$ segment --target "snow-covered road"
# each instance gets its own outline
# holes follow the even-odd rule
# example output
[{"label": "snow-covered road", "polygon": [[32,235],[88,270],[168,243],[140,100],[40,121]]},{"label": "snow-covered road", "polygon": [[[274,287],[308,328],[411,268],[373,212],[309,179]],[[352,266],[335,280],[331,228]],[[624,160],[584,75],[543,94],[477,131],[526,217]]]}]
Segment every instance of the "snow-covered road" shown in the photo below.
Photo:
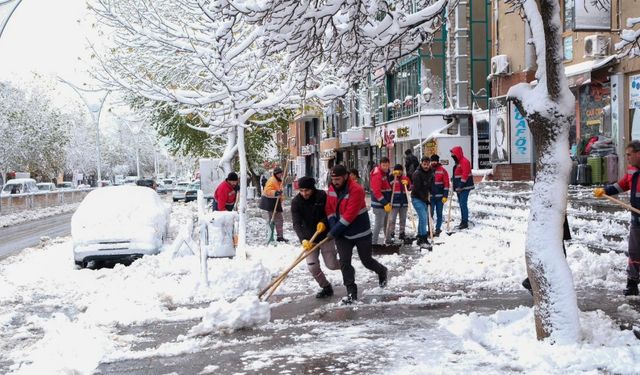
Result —
[{"label": "snow-covered road", "polygon": [[[327,271],[327,276],[336,288],[336,296],[328,302],[308,298],[318,289],[304,265],[294,269],[272,300],[270,321],[256,298],[257,292],[295,258],[301,249],[293,244],[268,247],[261,245],[266,235],[264,219],[250,218],[248,260],[215,259],[209,261],[210,284],[202,286],[197,256],[173,257],[168,251],[140,259],[128,267],[118,265],[112,269],[78,270],[73,266],[70,237],[53,240],[41,248],[32,248],[0,262],[0,372],[18,374],[92,372],[97,368],[104,373],[158,373],[173,368],[176,373],[363,373],[448,373],[477,372],[574,373],[602,371],[625,374],[634,374],[640,348],[631,330],[620,330],[615,318],[628,323],[638,322],[639,300],[619,296],[624,282],[625,255],[617,252],[595,253],[578,240],[618,233],[619,222],[599,220],[597,231],[588,232],[589,223],[569,218],[577,233],[568,248],[568,259],[581,302],[583,338],[578,344],[559,347],[536,341],[529,296],[519,286],[525,275],[523,255],[527,211],[516,192],[499,191],[489,185],[472,195],[470,206],[474,227],[446,238],[431,252],[423,254],[416,249],[378,257],[393,272],[387,289],[376,287],[376,276],[356,261],[356,280],[362,287],[362,302],[346,309],[338,304],[344,292],[339,271]],[[172,215],[173,236],[195,211],[195,204],[175,204]],[[240,318],[248,328],[234,334],[232,326]],[[587,215],[591,209],[572,205],[571,210]],[[243,307],[235,310],[231,302],[243,299]],[[219,367],[237,357],[232,367]],[[289,225],[285,226],[288,238],[294,238]],[[504,203],[495,207],[496,198]]]}]

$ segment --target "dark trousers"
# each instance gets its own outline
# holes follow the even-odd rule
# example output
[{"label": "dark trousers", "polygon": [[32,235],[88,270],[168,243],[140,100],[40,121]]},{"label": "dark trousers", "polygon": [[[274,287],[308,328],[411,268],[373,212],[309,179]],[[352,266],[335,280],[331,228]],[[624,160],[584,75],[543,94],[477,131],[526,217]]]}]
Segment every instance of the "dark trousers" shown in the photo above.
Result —
[{"label": "dark trousers", "polygon": [[343,278],[343,282],[346,287],[355,286],[355,270],[351,263],[353,248],[356,246],[360,260],[366,268],[375,272],[380,275],[385,271],[385,267],[372,257],[372,234],[368,235],[357,239],[347,239],[343,237],[339,237],[335,239]]},{"label": "dark trousers", "polygon": [[639,281],[640,279],[640,220],[638,219],[632,218],[630,228],[628,248],[628,255],[627,278],[632,280]]}]

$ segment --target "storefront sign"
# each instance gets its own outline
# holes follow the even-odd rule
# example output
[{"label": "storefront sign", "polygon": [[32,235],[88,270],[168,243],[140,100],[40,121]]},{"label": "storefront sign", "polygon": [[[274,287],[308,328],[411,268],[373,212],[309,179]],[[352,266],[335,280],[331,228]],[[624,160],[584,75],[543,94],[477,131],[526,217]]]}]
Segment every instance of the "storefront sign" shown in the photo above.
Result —
[{"label": "storefront sign", "polygon": [[410,128],[407,126],[397,127],[397,133],[396,133],[398,140],[410,137]]},{"label": "storefront sign", "polygon": [[506,101],[506,97],[502,97],[498,98],[492,98],[490,101],[490,129],[491,139],[490,141],[491,155],[490,159],[492,164],[509,163],[509,144],[510,146],[508,130],[508,117]]},{"label": "storefront sign", "polygon": [[593,136],[600,135],[604,135],[605,131],[603,126],[605,118],[604,108],[610,104],[610,88],[609,81],[601,84],[597,84],[593,83],[588,85],[584,85],[579,89],[580,125],[580,136],[581,140]]},{"label": "storefront sign", "polygon": [[492,168],[490,157],[491,152],[490,145],[490,137],[489,113],[488,109],[483,111],[474,111],[473,115],[474,127],[475,148],[477,151],[474,156],[474,168],[483,169],[488,169]]},{"label": "storefront sign", "polygon": [[531,163],[531,136],[526,119],[524,117],[518,110],[516,106],[512,103],[510,106],[511,140],[511,163],[515,164],[518,163]]},{"label": "storefront sign", "polygon": [[322,151],[321,155],[321,159],[327,160],[334,159],[336,156],[336,151],[333,149],[329,149],[331,150],[326,150]]},{"label": "storefront sign", "polygon": [[630,109],[640,108],[640,75],[629,76],[629,95]]},{"label": "storefront sign", "polygon": [[364,129],[360,127],[351,128],[344,132],[340,132],[340,142],[343,144],[354,143],[358,143],[365,142],[366,138]]},{"label": "storefront sign", "polygon": [[603,6],[602,2],[598,2],[591,0],[575,0],[574,11],[574,30],[611,30],[611,7]]},{"label": "storefront sign", "polygon": [[379,148],[385,147],[390,149],[394,147],[396,138],[396,131],[395,126],[385,126],[376,128],[374,135],[375,145]]},{"label": "storefront sign", "polygon": [[301,155],[306,156],[314,154],[315,150],[315,145],[309,144],[310,145],[301,146]]}]

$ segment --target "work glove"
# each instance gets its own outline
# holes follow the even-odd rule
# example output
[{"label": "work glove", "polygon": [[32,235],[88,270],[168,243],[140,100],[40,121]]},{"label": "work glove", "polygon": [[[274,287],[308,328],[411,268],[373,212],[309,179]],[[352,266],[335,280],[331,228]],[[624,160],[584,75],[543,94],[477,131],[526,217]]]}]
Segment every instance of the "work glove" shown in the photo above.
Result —
[{"label": "work glove", "polygon": [[407,180],[401,180],[401,182],[404,186],[408,186],[409,185],[409,181]]},{"label": "work glove", "polygon": [[278,197],[282,195],[282,191],[276,191],[274,194],[275,197]]},{"label": "work glove", "polygon": [[387,203],[384,207],[384,210],[386,213],[390,213],[392,211],[392,207],[391,203]]},{"label": "work glove", "polygon": [[595,188],[593,192],[595,197],[597,198],[601,198],[604,194],[605,196],[605,192],[604,188]]},{"label": "work glove", "polygon": [[325,231],[326,231],[326,224],[325,226],[324,222],[319,222],[316,227],[316,232],[321,233]]},{"label": "work glove", "polygon": [[394,176],[399,177],[403,174],[402,173],[400,170],[394,170],[393,173]]},{"label": "work glove", "polygon": [[448,200],[447,197],[443,197],[442,200],[442,202],[444,205],[447,201]]},{"label": "work glove", "polygon": [[313,248],[315,244],[307,240],[303,240],[302,243],[302,248],[306,251],[307,251]]}]

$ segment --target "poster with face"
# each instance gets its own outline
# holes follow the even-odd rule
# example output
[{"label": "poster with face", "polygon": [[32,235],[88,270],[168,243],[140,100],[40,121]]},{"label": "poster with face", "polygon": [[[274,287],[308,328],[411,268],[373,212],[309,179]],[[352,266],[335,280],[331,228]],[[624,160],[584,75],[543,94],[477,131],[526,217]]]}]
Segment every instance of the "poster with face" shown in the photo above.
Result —
[{"label": "poster with face", "polygon": [[491,99],[490,104],[490,147],[491,151],[490,160],[492,164],[509,163],[509,149],[510,143],[508,121],[508,110],[505,97]]}]

